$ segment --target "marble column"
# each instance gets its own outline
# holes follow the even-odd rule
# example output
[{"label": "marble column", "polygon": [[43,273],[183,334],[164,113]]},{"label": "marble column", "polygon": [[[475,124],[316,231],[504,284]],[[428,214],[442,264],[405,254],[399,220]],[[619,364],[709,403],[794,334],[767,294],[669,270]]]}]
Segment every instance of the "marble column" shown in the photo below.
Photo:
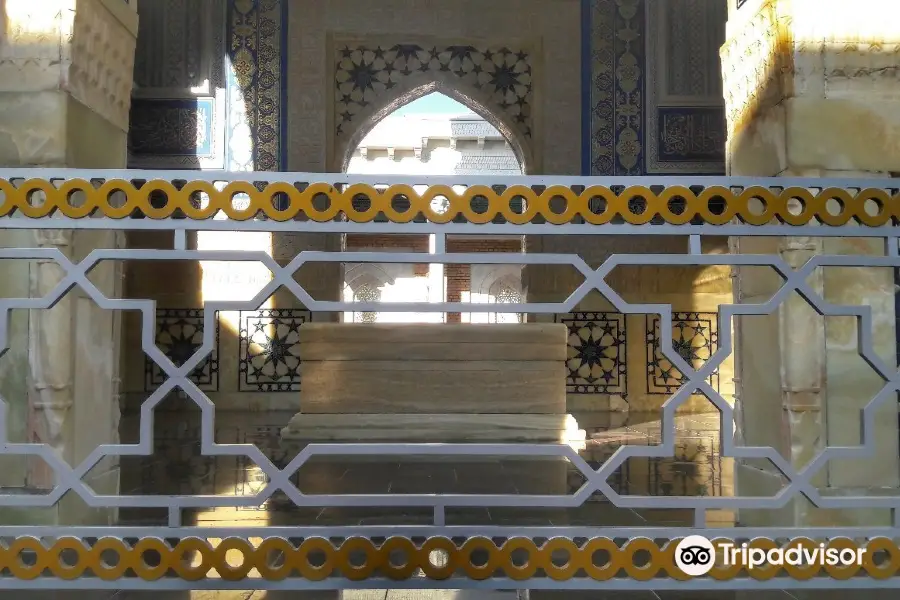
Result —
[{"label": "marble column", "polygon": [[[288,11],[288,62],[286,74],[290,101],[287,110],[287,169],[292,172],[315,173],[340,173],[343,168],[343,157],[334,152],[334,128],[330,125],[325,108],[329,95],[326,83],[330,79],[328,51],[330,35],[324,24],[330,9],[325,2],[308,2],[303,11]],[[304,265],[295,277],[315,299],[338,301],[342,299],[344,284],[344,266],[340,263],[316,263]],[[340,252],[345,245],[345,235],[332,233],[276,235],[275,248],[284,248],[280,261],[288,261],[302,250]],[[339,321],[343,316],[339,313],[313,315],[313,321]],[[285,298],[285,304],[296,303],[297,299]]]},{"label": "marble column", "polygon": [[[900,149],[893,134],[900,118],[900,88],[897,84],[899,36],[895,26],[899,6],[878,0],[861,0],[850,3],[837,0],[750,0],[739,7],[731,0],[727,41],[721,51],[728,122],[727,161],[730,176],[753,176],[883,178],[900,169]],[[857,324],[851,319],[820,316],[795,294],[771,316],[737,322],[738,379],[736,429],[741,444],[773,446],[800,469],[823,447],[859,444],[859,410],[881,389],[881,379],[860,359],[856,347]],[[893,274],[890,269],[828,269],[818,271],[809,283],[831,303],[872,306],[875,350],[885,362],[896,365],[896,345]],[[813,482],[828,495],[864,494],[877,488],[884,491],[900,487],[896,403],[890,402],[876,419],[876,457],[865,461],[833,461]],[[817,253],[884,255],[883,243],[841,238],[789,238],[777,240],[731,239],[733,252],[778,254],[795,267]],[[780,511],[742,510],[738,518],[742,525],[889,525],[888,510],[823,511],[798,498]],[[751,496],[772,495],[783,486],[772,465],[741,461],[736,468],[737,493]],[[775,275],[758,268],[736,269],[736,295],[743,304],[766,301],[781,284]]]},{"label": "marble column", "polygon": [[[338,301],[342,300],[343,280],[343,263],[325,262],[311,262],[303,265],[294,274],[294,278],[315,300],[330,301]],[[342,238],[341,234],[321,233],[275,233],[273,237],[273,256],[279,264],[286,265],[302,251],[340,252],[342,248]],[[283,308],[302,308],[302,303],[290,291],[282,289],[277,292],[275,298],[275,306]],[[312,316],[315,321],[340,321],[340,312]]]},{"label": "marble column", "polygon": [[[36,3],[25,0],[8,0],[0,5],[0,18],[8,35],[0,49],[0,166],[46,167],[47,178],[58,168],[124,168],[137,20],[133,6],[117,0],[52,0]],[[0,391],[9,407],[9,439],[47,443],[69,464],[77,464],[100,443],[118,442],[118,382],[120,315],[100,309],[82,290],[72,290],[51,310],[13,312],[9,351],[0,361]],[[122,247],[122,235],[112,231],[84,232],[53,230],[11,232],[0,230],[0,245],[55,248],[76,262],[96,248]],[[65,274],[53,261],[5,261],[0,266],[0,280],[13,282],[11,297],[40,297],[52,290]],[[116,518],[115,511],[89,509],[70,493],[51,511],[34,509],[34,515],[4,514],[0,521],[105,524]],[[34,490],[52,488],[54,475],[38,460],[3,473],[3,485]],[[118,465],[109,460],[95,468],[84,478],[98,494],[115,494],[118,490]],[[114,264],[101,265],[90,278],[107,298],[121,295],[122,268]]]}]

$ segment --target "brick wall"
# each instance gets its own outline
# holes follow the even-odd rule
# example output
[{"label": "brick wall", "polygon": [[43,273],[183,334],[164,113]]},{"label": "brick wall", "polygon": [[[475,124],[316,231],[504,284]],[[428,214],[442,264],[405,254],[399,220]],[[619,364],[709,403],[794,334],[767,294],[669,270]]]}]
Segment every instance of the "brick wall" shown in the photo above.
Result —
[{"label": "brick wall", "polygon": [[[404,234],[392,235],[370,234],[348,234],[346,238],[346,246],[357,250],[370,249],[410,249],[414,251],[427,253],[429,249],[429,242],[428,235]],[[451,253],[474,252],[502,252],[513,253],[522,251],[522,243],[520,239],[466,239],[452,238],[447,240],[447,251]]]},{"label": "brick wall", "polygon": [[[401,249],[425,253],[429,252],[429,239],[427,235],[412,235],[348,234],[346,238],[346,248],[354,250],[381,249]],[[447,239],[447,253],[469,253],[492,252],[514,253],[521,252],[523,248],[522,241],[518,239],[503,240],[497,239]],[[469,264],[447,264],[445,268],[447,302],[462,302],[463,292],[469,292],[471,288],[471,269]],[[428,263],[414,265],[414,275],[423,277],[428,275]],[[448,313],[447,322],[461,322],[461,315],[457,313]]]},{"label": "brick wall", "polygon": [[[354,250],[385,249],[400,249],[417,252],[429,253],[429,235],[414,235],[410,234],[392,235],[364,234],[348,234],[346,238],[346,248]],[[415,277],[428,277],[428,263],[416,263],[413,268]]]},{"label": "brick wall", "polygon": [[447,242],[447,252],[452,253],[475,252],[497,252],[514,253],[522,251],[522,241],[519,239],[501,240],[497,239],[449,239]]},{"label": "brick wall", "polygon": [[[461,302],[463,293],[470,291],[471,272],[470,265],[450,264],[445,267],[446,288],[447,302]],[[461,322],[461,313],[448,313],[446,320],[449,323],[457,323]]]},{"label": "brick wall", "polygon": [[[516,253],[522,251],[522,243],[520,239],[508,240],[484,239],[448,239],[447,244],[447,253],[467,253],[490,252]],[[461,302],[463,293],[471,291],[471,268],[469,264],[451,264],[446,266],[445,273],[447,284],[447,302]],[[461,313],[448,313],[447,322],[461,322]]]},{"label": "brick wall", "polygon": [[347,234],[346,239],[346,245],[348,249],[352,248],[356,250],[375,249],[406,249],[414,251],[427,253],[429,250],[429,240],[428,235],[402,234],[398,235],[362,234]]}]

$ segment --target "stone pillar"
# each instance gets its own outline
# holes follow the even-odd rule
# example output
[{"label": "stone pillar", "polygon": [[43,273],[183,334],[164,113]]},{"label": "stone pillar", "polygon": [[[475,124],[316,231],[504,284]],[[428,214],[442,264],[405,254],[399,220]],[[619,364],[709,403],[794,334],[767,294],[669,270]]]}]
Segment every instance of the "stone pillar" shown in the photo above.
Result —
[{"label": "stone pillar", "polygon": [[[49,0],[39,3],[23,0],[7,0],[0,5],[0,127],[0,166],[47,167],[47,178],[58,168],[124,168],[137,20],[133,7],[119,0]],[[9,343],[14,350],[0,360],[0,391],[10,407],[10,440],[49,443],[69,464],[77,464],[99,444],[118,442],[118,380],[120,315],[102,310],[81,290],[72,290],[50,311],[15,311]],[[14,232],[0,230],[0,245],[56,248],[76,262],[97,247],[122,247],[123,237],[115,232],[79,232],[52,230]],[[0,280],[30,283],[14,290],[10,297],[43,296],[65,275],[56,263],[45,261],[6,261],[0,268]],[[41,510],[41,522],[104,524],[115,518],[115,512],[91,510],[70,494],[49,514]],[[37,462],[3,475],[3,485],[36,489],[52,487],[54,475]],[[85,479],[98,494],[118,493],[118,465],[111,461],[97,466]],[[108,298],[121,294],[122,267],[106,263],[92,272],[91,279]]]},{"label": "stone pillar", "polygon": [[[343,280],[343,263],[310,262],[303,265],[293,276],[314,299],[325,301],[338,301],[342,300]],[[340,252],[342,248],[342,238],[341,234],[323,233],[275,233],[273,237],[273,256],[279,264],[286,265],[302,251]],[[283,308],[299,308],[303,305],[290,291],[282,289],[275,293],[275,306]],[[340,321],[340,312],[313,316],[315,321]]]},{"label": "stone pillar", "polygon": [[[891,135],[900,119],[900,88],[897,84],[899,36],[895,25],[900,7],[877,0],[750,0],[739,7],[731,0],[727,41],[721,50],[728,121],[727,161],[730,176],[885,177],[900,169],[900,148]],[[857,357],[856,324],[848,319],[821,318],[798,296],[785,302],[773,316],[737,324],[738,384],[736,427],[741,444],[773,446],[800,469],[821,447],[859,444],[859,410],[881,389],[881,380]],[[872,306],[876,351],[886,362],[896,361],[893,274],[887,269],[831,269],[820,270],[810,283],[831,303]],[[831,494],[865,494],[867,489],[900,487],[896,406],[891,402],[877,418],[877,456],[865,463],[842,461],[829,464],[813,483]],[[891,517],[886,510],[820,511],[799,498],[779,511],[741,510],[738,521],[745,525],[888,525]],[[790,265],[800,265],[815,253],[884,255],[883,243],[839,238],[785,238],[778,241],[731,239],[733,252],[780,254]],[[736,465],[737,492],[741,495],[771,495],[783,486],[771,465],[743,462]],[[754,303],[766,301],[780,285],[775,275],[756,269],[736,269],[736,293],[740,302]]]}]

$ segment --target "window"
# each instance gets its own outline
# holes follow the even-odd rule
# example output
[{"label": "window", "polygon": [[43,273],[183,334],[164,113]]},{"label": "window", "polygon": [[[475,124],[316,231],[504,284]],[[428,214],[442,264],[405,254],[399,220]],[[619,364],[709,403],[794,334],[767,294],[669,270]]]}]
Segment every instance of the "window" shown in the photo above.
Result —
[{"label": "window", "polygon": [[[496,293],[490,295],[491,301],[500,304],[519,304],[522,300],[519,290],[504,282]],[[499,313],[491,313],[491,323],[522,323],[522,315],[519,313]]]},{"label": "window", "polygon": [[[381,293],[379,289],[368,283],[364,283],[354,292],[353,299],[354,302],[376,302],[380,300]],[[366,323],[373,323],[377,322],[378,312],[355,312],[353,315],[353,322]]]}]

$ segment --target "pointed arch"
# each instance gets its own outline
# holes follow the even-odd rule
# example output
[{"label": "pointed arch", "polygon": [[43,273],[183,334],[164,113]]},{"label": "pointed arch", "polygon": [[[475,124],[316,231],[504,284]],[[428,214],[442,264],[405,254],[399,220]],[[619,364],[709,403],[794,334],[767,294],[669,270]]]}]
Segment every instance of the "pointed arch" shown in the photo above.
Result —
[{"label": "pointed arch", "polygon": [[492,102],[484,97],[482,92],[460,81],[432,78],[425,81],[410,76],[409,80],[394,87],[389,94],[384,94],[368,111],[354,115],[354,128],[336,140],[335,155],[341,172],[346,172],[353,154],[366,135],[383,119],[398,109],[431,93],[441,93],[459,102],[484,119],[499,131],[509,143],[525,175],[533,174],[536,168],[528,139],[510,122],[502,111],[489,108]]},{"label": "pointed arch", "polygon": [[[350,270],[347,274],[344,284],[343,301],[348,302],[378,302],[381,298],[381,290],[389,281],[388,275],[376,265],[366,264],[361,264]],[[378,321],[378,312],[371,312],[348,311],[343,314],[344,322],[354,322],[373,323]]]},{"label": "pointed arch", "polygon": [[488,289],[488,293],[495,303],[516,303],[521,302],[521,277],[515,278],[508,273],[495,280]]},{"label": "pointed arch", "polygon": [[380,265],[372,263],[361,263],[352,266],[344,272],[345,285],[355,293],[358,287],[364,285],[372,286],[379,288],[394,283],[394,278],[383,269]]},{"label": "pointed arch", "polygon": [[486,296],[496,296],[498,291],[505,287],[509,287],[521,293],[522,291],[522,275],[523,267],[520,265],[494,265],[481,269],[475,270],[471,278],[471,293],[480,294]]},{"label": "pointed arch", "polygon": [[[495,304],[516,303],[523,302],[525,295],[522,284],[522,265],[495,265],[490,267],[480,268],[472,267],[470,285],[471,296],[474,301]],[[516,313],[506,313],[498,306],[496,312],[468,315],[469,322],[522,322],[523,315]]]}]

